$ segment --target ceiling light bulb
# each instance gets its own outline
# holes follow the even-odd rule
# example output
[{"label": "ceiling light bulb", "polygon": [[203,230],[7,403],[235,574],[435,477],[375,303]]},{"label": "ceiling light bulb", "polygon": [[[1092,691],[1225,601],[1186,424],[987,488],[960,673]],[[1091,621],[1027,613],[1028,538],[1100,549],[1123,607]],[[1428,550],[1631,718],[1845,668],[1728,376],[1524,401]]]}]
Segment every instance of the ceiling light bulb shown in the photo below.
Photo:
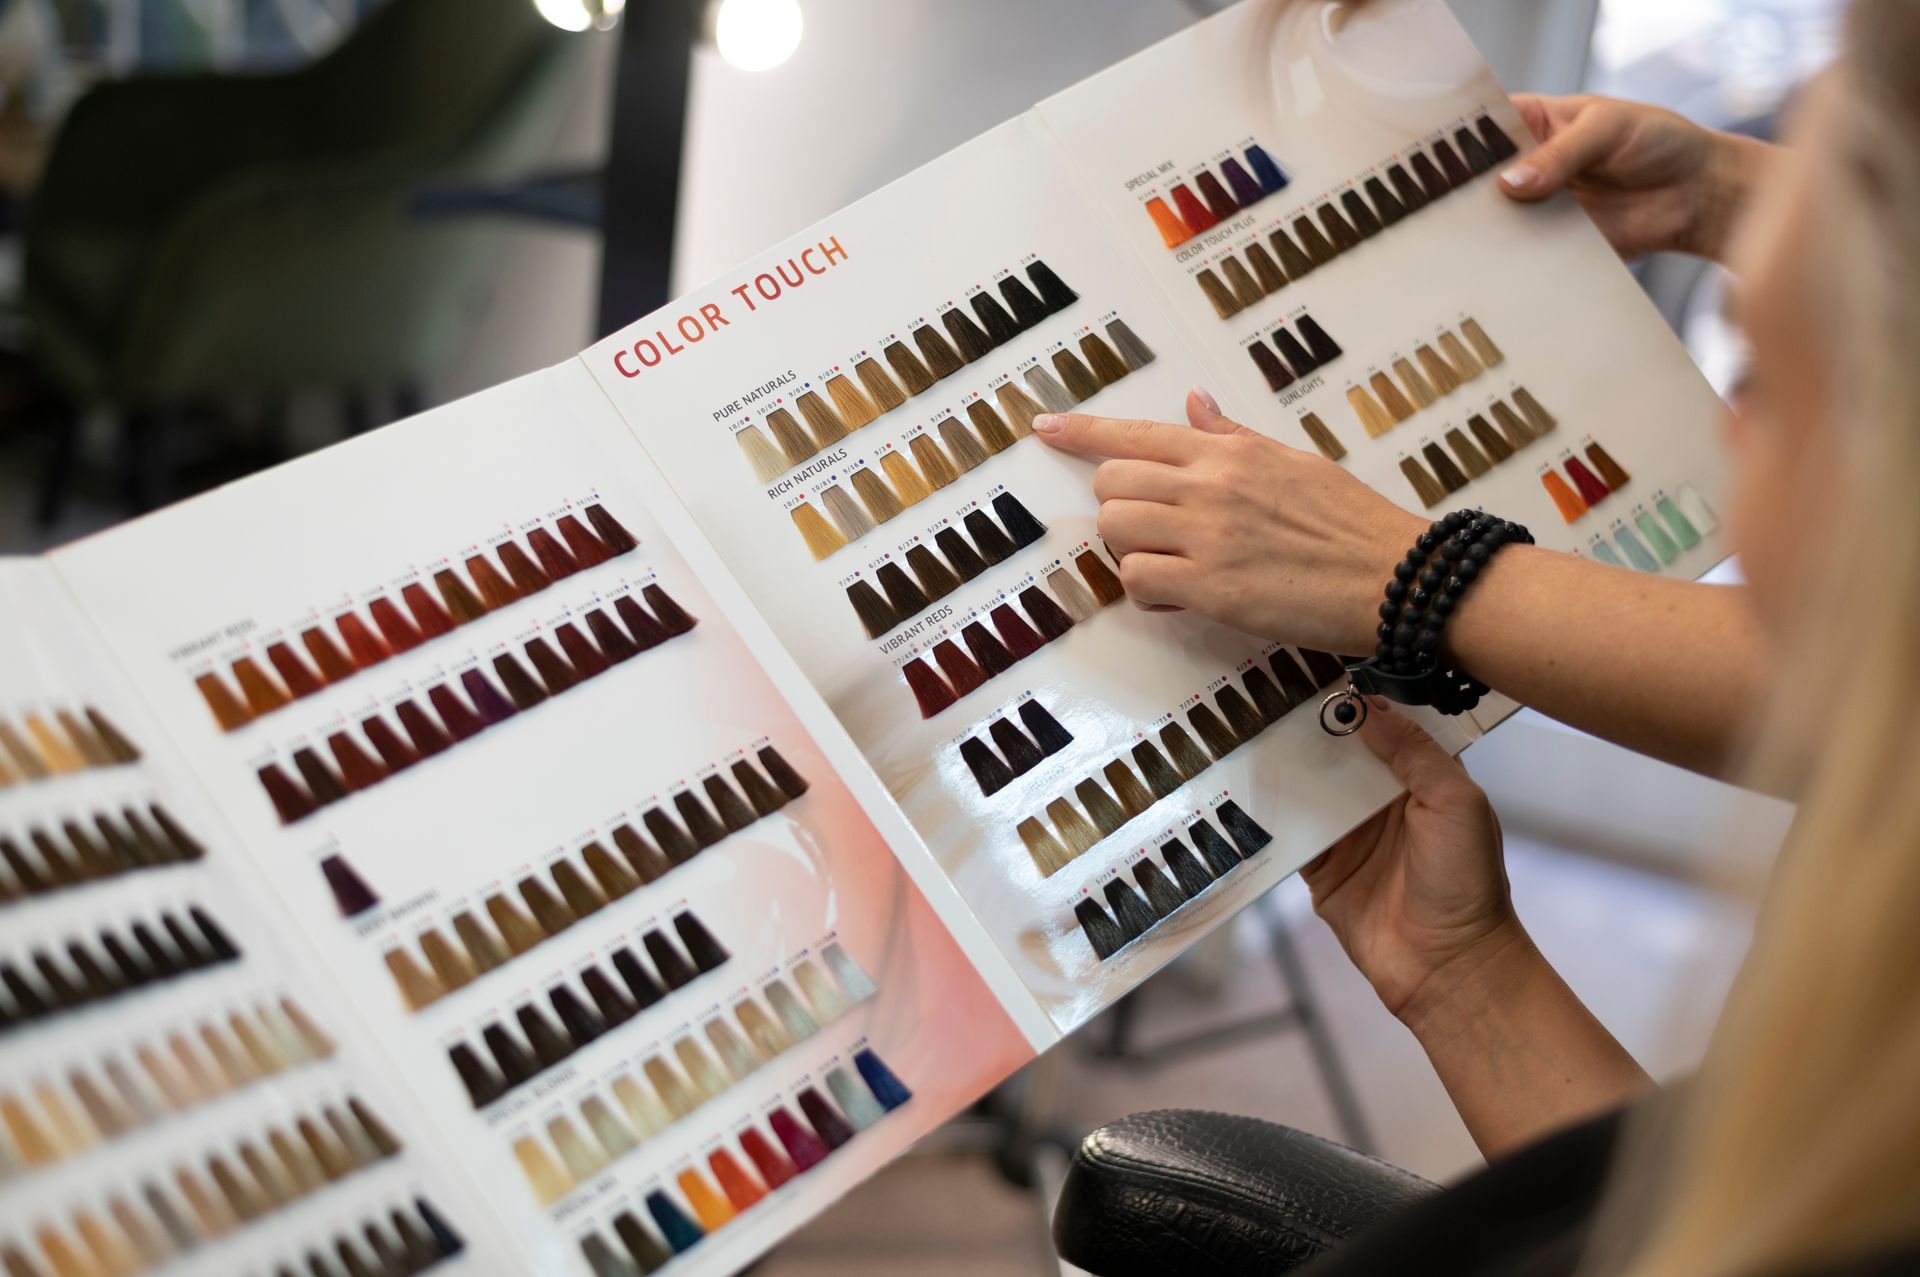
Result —
[{"label": "ceiling light bulb", "polygon": [[594,26],[604,31],[612,27],[625,6],[625,0],[533,0],[535,7],[544,18],[554,25],[568,31],[584,31]]},{"label": "ceiling light bulb", "polygon": [[721,0],[715,16],[715,42],[722,57],[730,65],[740,70],[754,72],[771,69],[786,61],[796,50],[802,36],[803,20],[798,0]]}]

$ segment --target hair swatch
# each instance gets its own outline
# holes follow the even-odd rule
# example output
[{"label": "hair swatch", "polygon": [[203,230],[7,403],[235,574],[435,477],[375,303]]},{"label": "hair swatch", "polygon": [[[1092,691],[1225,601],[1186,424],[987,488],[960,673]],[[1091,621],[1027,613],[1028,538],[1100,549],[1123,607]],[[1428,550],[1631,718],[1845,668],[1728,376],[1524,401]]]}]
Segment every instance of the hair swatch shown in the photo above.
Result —
[{"label": "hair swatch", "polygon": [[1338,461],[1345,457],[1347,451],[1332,432],[1315,413],[1309,412],[1302,415],[1300,422],[1302,430],[1320,453],[1329,460]]},{"label": "hair swatch", "polygon": [[1159,861],[1144,857],[1134,863],[1132,870],[1138,890],[1121,878],[1108,879],[1103,889],[1105,906],[1088,896],[1074,906],[1075,921],[1099,960],[1105,961],[1154,928],[1225,876],[1270,840],[1270,836],[1230,800],[1222,802],[1213,813],[1234,841],[1231,845],[1204,817],[1189,824],[1188,837],[1200,853],[1174,837],[1158,846]]},{"label": "hair swatch", "polygon": [[122,806],[118,818],[109,810],[93,810],[85,824],[77,814],[61,820],[56,831],[51,818],[24,826],[24,843],[0,833],[0,903],[56,893],[131,873],[196,862],[204,858],[205,850],[158,802],[148,803],[145,816],[135,806]]}]

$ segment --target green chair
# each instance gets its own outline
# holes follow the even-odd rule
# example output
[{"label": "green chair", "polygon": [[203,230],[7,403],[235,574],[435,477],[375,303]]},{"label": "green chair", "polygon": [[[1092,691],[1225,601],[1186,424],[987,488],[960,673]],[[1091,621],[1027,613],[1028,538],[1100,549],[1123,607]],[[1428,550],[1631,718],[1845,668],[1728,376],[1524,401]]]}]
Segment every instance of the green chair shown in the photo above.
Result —
[{"label": "green chair", "polygon": [[142,76],[102,84],[78,101],[60,130],[26,220],[23,299],[37,370],[67,409],[41,506],[49,522],[71,475],[79,410],[111,406],[123,427],[125,497],[136,510],[153,503],[155,432],[188,410],[322,389],[347,399],[374,388],[416,388],[442,366],[464,331],[504,231],[496,221],[420,218],[411,205],[427,184],[499,181],[538,165],[553,141],[585,43],[545,23],[530,0],[388,0],[328,56],[286,74]]}]

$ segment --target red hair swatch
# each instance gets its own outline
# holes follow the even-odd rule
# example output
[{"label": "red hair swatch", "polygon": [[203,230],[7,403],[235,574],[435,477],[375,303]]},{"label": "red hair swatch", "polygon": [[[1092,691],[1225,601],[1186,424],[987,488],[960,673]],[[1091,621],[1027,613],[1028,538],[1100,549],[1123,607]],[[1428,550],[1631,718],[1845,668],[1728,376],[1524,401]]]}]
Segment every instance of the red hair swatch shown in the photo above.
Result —
[{"label": "red hair swatch", "polygon": [[644,651],[672,637],[665,627],[634,598],[628,594],[615,600],[615,608],[640,650]]},{"label": "red hair swatch", "polygon": [[963,627],[962,637],[967,647],[987,678],[992,678],[1012,667],[1016,659],[999,639],[978,622],[972,622]]},{"label": "red hair swatch", "polygon": [[344,732],[335,732],[326,740],[348,790],[356,792],[370,787],[387,778],[389,771],[372,757]]},{"label": "red hair swatch", "polygon": [[922,659],[916,658],[903,667],[902,672],[909,686],[913,690],[923,718],[931,718],[955,703],[957,698],[952,689]]},{"label": "red hair swatch", "polygon": [[369,609],[375,623],[393,652],[404,652],[420,646],[425,640],[422,634],[406,617],[392,600],[382,596],[371,601]]},{"label": "red hair swatch", "polygon": [[456,742],[468,739],[484,730],[488,724],[476,713],[446,684],[442,683],[428,688],[428,699],[443,726]]},{"label": "red hair swatch", "polygon": [[941,670],[959,696],[964,696],[985,683],[988,677],[977,663],[950,640],[943,640],[933,649],[933,655]]},{"label": "red hair swatch", "polygon": [[455,622],[438,600],[429,593],[423,583],[413,582],[402,587],[402,596],[417,627],[423,636],[428,639],[440,637],[451,633],[455,627]]},{"label": "red hair swatch", "polygon": [[302,632],[301,639],[323,678],[329,684],[341,681],[352,676],[356,672],[353,663],[330,636],[322,629],[315,627]]},{"label": "red hair swatch", "polygon": [[232,731],[250,722],[253,716],[220,675],[210,672],[196,677],[196,686],[223,731]]},{"label": "red hair swatch", "polygon": [[1042,638],[1010,605],[1002,604],[992,610],[990,618],[996,631],[1016,662],[1038,651],[1044,644]]},{"label": "red hair swatch", "polygon": [[1610,494],[1610,488],[1578,458],[1569,458],[1565,462],[1565,468],[1582,497],[1590,507],[1603,499]]},{"label": "red hair swatch", "polygon": [[595,677],[610,668],[610,663],[591,642],[574,624],[568,622],[557,626],[553,632],[569,662],[582,680]]},{"label": "red hair swatch", "polygon": [[747,1131],[740,1136],[741,1147],[753,1162],[761,1177],[769,1189],[777,1189],[795,1177],[797,1172],[792,1162],[760,1131],[756,1128]]},{"label": "red hair swatch", "polygon": [[454,742],[441,727],[410,698],[396,706],[395,711],[416,752],[424,759],[449,749]]},{"label": "red hair swatch", "polygon": [[1218,224],[1219,219],[1213,216],[1193,193],[1183,184],[1177,184],[1169,192],[1174,202],[1174,206],[1183,222],[1196,234],[1200,233]]},{"label": "red hair swatch", "polygon": [[479,554],[466,559],[465,566],[487,610],[496,610],[517,600],[520,596],[519,591],[504,577],[491,561]]},{"label": "red hair swatch", "polygon": [[689,614],[656,583],[651,583],[642,587],[641,594],[669,635],[675,636],[689,632],[697,625],[697,620]]},{"label": "red hair swatch", "polygon": [[826,1160],[829,1150],[821,1140],[805,1127],[783,1106],[775,1110],[768,1118],[771,1127],[799,1172],[803,1173]]},{"label": "red hair swatch", "polygon": [[587,518],[603,542],[615,556],[622,555],[638,548],[638,540],[598,502],[585,507]]},{"label": "red hair swatch", "polygon": [[580,565],[552,533],[544,528],[535,528],[528,535],[528,542],[549,577],[556,580],[572,575],[580,570]]},{"label": "red hair swatch", "polygon": [[420,761],[420,754],[411,746],[406,743],[388,722],[376,714],[362,721],[361,728],[380,756],[389,774],[403,770]]},{"label": "red hair swatch", "polygon": [[524,649],[549,695],[557,695],[576,685],[580,679],[562,657],[541,637],[535,637],[524,644]]},{"label": "red hair swatch", "polygon": [[543,590],[552,584],[552,580],[527,554],[516,542],[508,541],[497,547],[496,553],[519,595],[523,597]]},{"label": "red hair swatch", "polygon": [[266,654],[292,696],[296,698],[303,698],[321,690],[325,684],[285,641],[277,641],[266,647]]},{"label": "red hair swatch", "polygon": [[282,824],[292,824],[313,814],[319,807],[277,764],[267,764],[256,773],[271,801]]},{"label": "red hair swatch", "polygon": [[573,515],[565,515],[557,520],[556,526],[564,539],[568,549],[582,568],[591,567],[610,561],[613,556],[609,549]]},{"label": "red hair swatch", "polygon": [[391,649],[369,629],[363,620],[354,612],[346,612],[335,618],[335,624],[357,669],[364,670],[389,658],[392,654]]}]

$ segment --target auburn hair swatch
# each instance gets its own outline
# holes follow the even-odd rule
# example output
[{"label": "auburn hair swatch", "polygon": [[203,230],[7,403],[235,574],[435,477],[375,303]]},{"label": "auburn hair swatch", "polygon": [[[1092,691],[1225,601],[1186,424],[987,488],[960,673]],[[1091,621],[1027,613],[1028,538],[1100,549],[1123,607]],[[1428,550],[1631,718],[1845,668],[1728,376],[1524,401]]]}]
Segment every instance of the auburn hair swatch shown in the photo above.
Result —
[{"label": "auburn hair swatch", "polygon": [[257,776],[282,823],[292,824],[540,704],[611,669],[613,665],[691,631],[698,622],[654,582],[612,599],[613,616],[597,606],[580,618],[588,630],[569,620],[522,643],[526,665],[511,651],[495,656],[491,665],[499,684],[478,666],[460,672],[458,692],[449,681],[433,684],[424,693],[432,712],[410,697],[393,706],[398,732],[378,712],[360,722],[366,744],[343,729],[325,736],[326,758],[316,744],[297,747],[289,757],[298,780],[276,761],[258,768]]},{"label": "auburn hair swatch", "polygon": [[1031,434],[1032,419],[1041,411],[1066,412],[1154,359],[1154,353],[1120,318],[1105,324],[1106,338],[1090,332],[1079,338],[1079,352],[1061,349],[1052,358],[1053,373],[1037,365],[1025,374],[1030,393],[1006,381],[995,390],[993,402],[978,397],[964,404],[965,419],[949,413],[906,440],[906,454],[893,447],[881,452],[878,470],[858,463],[845,479],[855,495],[850,495],[837,478],[789,508],[788,513],[814,560],[825,560]]},{"label": "auburn hair swatch", "polygon": [[[1370,174],[1339,193],[1338,200],[1284,214],[1235,249],[1222,248],[1192,275],[1214,312],[1223,320],[1234,316],[1314,269],[1353,249],[1490,168],[1470,162],[1475,157],[1516,155],[1518,149],[1491,116],[1482,114],[1473,130],[1462,127],[1454,135],[1463,152],[1468,139],[1476,149],[1453,177],[1444,178],[1432,159],[1417,145],[1387,163],[1385,177]],[[1156,195],[1145,206],[1168,247],[1175,247],[1248,206],[1246,200],[1220,214],[1193,201],[1205,225],[1195,225]],[[1435,156],[1462,164],[1444,138],[1431,145]],[[1494,363],[1471,332],[1465,335],[1483,362]],[[1179,206],[1185,187],[1178,185],[1169,193]]]},{"label": "auburn hair swatch", "polygon": [[494,547],[505,576],[482,554],[467,556],[464,577],[451,566],[433,572],[431,593],[424,582],[413,581],[400,588],[402,607],[384,595],[367,604],[372,625],[351,609],[332,617],[333,634],[319,624],[304,629],[299,637],[305,656],[286,640],[274,640],[263,649],[272,674],[250,653],[230,662],[232,682],[213,670],[196,676],[196,686],[221,730],[229,732],[406,651],[453,632],[457,628],[550,586],[557,580],[603,564],[638,548],[638,540],[597,501],[556,519],[552,529],[538,526],[526,535],[527,548],[512,539]]},{"label": "auburn hair swatch", "polygon": [[1211,815],[1226,832],[1225,838],[1204,816],[1188,824],[1188,843],[1172,837],[1158,846],[1158,860],[1144,856],[1131,864],[1132,882],[1120,874],[1106,880],[1098,897],[1090,894],[1074,905],[1075,921],[1099,960],[1110,959],[1270,844],[1272,836],[1229,798],[1212,809]]}]

